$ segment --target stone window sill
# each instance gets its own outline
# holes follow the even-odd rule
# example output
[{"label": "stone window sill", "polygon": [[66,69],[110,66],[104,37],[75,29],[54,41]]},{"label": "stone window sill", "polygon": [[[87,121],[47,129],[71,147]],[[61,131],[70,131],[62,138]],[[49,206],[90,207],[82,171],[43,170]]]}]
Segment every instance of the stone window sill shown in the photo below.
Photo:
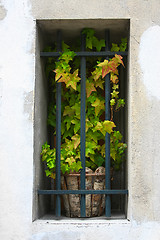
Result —
[{"label": "stone window sill", "polygon": [[70,218],[64,217],[64,216],[59,219],[55,219],[57,218],[52,214],[47,214],[41,218],[37,220],[34,221],[35,224],[47,224],[64,225],[62,224],[69,225],[101,225],[118,224],[130,224],[130,221],[127,219],[126,218],[124,214],[119,214],[115,213],[117,214],[112,214],[112,217],[109,219],[108,219],[104,216],[92,218],[79,218],[81,219],[74,218]]}]

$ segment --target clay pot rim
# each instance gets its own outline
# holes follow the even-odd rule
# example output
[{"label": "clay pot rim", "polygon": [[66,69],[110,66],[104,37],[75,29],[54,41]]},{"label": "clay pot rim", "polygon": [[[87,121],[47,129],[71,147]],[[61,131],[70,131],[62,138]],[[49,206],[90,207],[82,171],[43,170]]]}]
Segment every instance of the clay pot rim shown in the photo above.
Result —
[{"label": "clay pot rim", "polygon": [[[85,176],[97,176],[95,177],[100,176],[105,176],[105,173],[86,173]],[[78,173],[71,173],[67,174],[62,175],[64,176],[79,176],[82,174]]]}]

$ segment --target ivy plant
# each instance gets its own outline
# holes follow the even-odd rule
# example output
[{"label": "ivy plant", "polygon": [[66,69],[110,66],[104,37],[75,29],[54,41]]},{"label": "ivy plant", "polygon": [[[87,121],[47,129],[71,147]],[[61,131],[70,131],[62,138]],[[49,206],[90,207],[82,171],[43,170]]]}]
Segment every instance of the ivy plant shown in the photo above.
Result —
[{"label": "ivy plant", "polygon": [[[124,152],[127,146],[122,142],[123,138],[114,121],[114,113],[120,110],[125,104],[125,100],[119,97],[119,73],[118,69],[120,65],[124,66],[121,55],[115,54],[115,56],[108,60],[101,58],[87,58],[86,83],[86,166],[94,170],[98,167],[104,165],[105,159],[105,137],[106,133],[110,133],[110,148],[111,164],[115,169],[119,169],[124,158]],[[51,127],[53,136],[55,135],[56,119],[55,115],[56,111],[56,99],[55,101],[56,82],[62,82],[62,103],[61,142],[61,170],[63,174],[73,172],[79,172],[82,167],[80,159],[80,80],[80,62],[79,58],[75,58],[76,54],[67,44],[63,42],[62,47],[62,52],[57,62],[54,58],[49,58],[46,65],[46,74],[50,81],[51,90],[50,97],[51,101],[48,110],[48,123]],[[54,177],[56,165],[56,153],[55,146],[51,146],[46,142],[42,147],[42,161],[45,161],[47,165],[46,175],[50,177]],[[101,51],[105,46],[105,41],[96,37],[93,29],[84,29],[82,33],[86,35],[86,48],[90,51],[94,50]],[[110,74],[111,93],[110,100],[110,110],[111,120],[104,120],[105,104],[104,90],[105,86],[105,75]],[[120,44],[112,44],[111,51],[125,51],[127,44],[127,40],[123,38]],[[44,50],[47,51],[55,51],[50,46]]]}]

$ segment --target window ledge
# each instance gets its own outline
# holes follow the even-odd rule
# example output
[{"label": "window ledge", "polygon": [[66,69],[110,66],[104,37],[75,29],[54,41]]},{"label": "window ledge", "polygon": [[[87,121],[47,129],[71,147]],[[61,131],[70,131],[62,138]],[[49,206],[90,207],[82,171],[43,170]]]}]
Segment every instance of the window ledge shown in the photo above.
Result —
[{"label": "window ledge", "polygon": [[59,219],[58,219],[52,214],[46,214],[46,215],[39,219],[34,221],[35,224],[49,224],[64,225],[62,224],[69,225],[95,225],[100,224],[104,225],[117,224],[130,224],[130,221],[124,217],[126,216],[122,214],[116,214],[114,215],[110,218],[109,219],[104,216],[92,218],[82,218],[76,219],[78,218],[72,218],[62,217]]}]

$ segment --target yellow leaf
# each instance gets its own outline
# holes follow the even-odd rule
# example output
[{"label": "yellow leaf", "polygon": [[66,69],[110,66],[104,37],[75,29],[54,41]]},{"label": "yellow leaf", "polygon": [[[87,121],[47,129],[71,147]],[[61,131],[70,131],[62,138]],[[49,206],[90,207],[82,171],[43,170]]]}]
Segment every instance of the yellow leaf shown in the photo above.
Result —
[{"label": "yellow leaf", "polygon": [[112,132],[114,127],[116,127],[116,124],[115,126],[114,122],[107,120],[106,119],[103,123],[103,127],[104,131],[109,133],[110,135],[111,133]]},{"label": "yellow leaf", "polygon": [[80,136],[77,134],[73,136],[72,139],[74,142],[74,148],[76,149],[80,143]]},{"label": "yellow leaf", "polygon": [[50,177],[54,179],[55,179],[56,175],[55,173],[51,173],[51,176]]}]

